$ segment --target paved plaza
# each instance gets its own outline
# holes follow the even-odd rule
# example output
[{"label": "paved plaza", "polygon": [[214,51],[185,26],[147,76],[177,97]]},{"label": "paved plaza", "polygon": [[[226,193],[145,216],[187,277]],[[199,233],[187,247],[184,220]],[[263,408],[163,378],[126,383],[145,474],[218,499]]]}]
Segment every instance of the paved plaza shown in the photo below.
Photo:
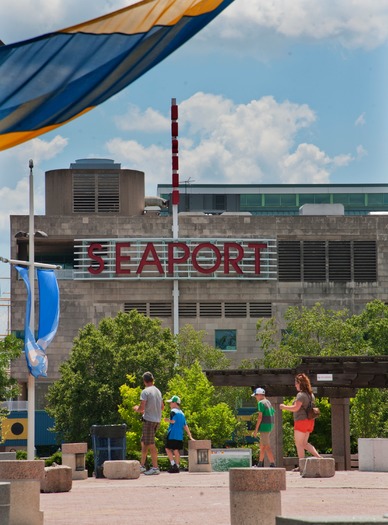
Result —
[{"label": "paved plaza", "polygon": [[[142,476],[135,480],[114,480],[89,478],[82,481],[73,481],[72,490],[64,493],[40,494],[40,508],[44,513],[44,525],[145,525],[151,523],[159,525],[230,525],[229,496],[229,473],[188,473],[170,474],[162,472],[159,476]],[[356,471],[338,471],[333,478],[302,478],[299,473],[286,472],[286,490],[281,492],[282,508],[282,516],[298,517],[339,516],[386,518],[388,523],[388,472],[361,472]]]}]

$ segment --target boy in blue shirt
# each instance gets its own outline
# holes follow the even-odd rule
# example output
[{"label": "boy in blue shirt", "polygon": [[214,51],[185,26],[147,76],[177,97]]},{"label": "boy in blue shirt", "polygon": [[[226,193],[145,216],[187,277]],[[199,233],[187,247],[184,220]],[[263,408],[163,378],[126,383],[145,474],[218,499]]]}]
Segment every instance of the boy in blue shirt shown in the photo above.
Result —
[{"label": "boy in blue shirt", "polygon": [[167,471],[170,473],[179,473],[180,459],[180,451],[183,447],[183,439],[184,431],[186,431],[190,440],[194,440],[186,421],[184,414],[180,408],[181,401],[178,396],[175,395],[166,402],[170,403],[170,418],[164,420],[169,422],[169,425],[167,433],[165,449],[171,464],[171,468]]}]

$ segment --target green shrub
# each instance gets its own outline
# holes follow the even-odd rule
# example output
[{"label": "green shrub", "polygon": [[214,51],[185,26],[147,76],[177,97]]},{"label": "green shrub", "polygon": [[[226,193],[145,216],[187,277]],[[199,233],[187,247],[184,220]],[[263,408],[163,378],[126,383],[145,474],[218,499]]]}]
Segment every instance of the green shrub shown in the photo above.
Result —
[{"label": "green shrub", "polygon": [[88,476],[91,477],[93,476],[94,468],[94,453],[92,449],[90,449],[86,452],[85,459],[85,466],[88,472]]},{"label": "green shrub", "polygon": [[60,465],[62,464],[62,452],[60,451],[56,451],[55,453],[48,458],[45,459],[45,466],[47,467],[52,466],[55,462],[55,464]]},{"label": "green shrub", "polygon": [[23,450],[17,450],[16,453],[16,459],[19,460],[27,460],[27,451]]}]

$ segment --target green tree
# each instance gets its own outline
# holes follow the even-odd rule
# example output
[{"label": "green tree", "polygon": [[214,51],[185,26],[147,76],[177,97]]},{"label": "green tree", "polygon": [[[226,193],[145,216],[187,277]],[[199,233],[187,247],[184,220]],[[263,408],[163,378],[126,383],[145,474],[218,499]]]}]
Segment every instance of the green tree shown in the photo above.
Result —
[{"label": "green tree", "polygon": [[[232,410],[227,403],[219,401],[215,388],[206,377],[201,368],[199,362],[194,362],[190,368],[183,369],[180,374],[175,375],[169,382],[168,387],[167,396],[175,394],[181,396],[183,410],[194,438],[199,439],[210,439],[213,447],[220,447],[224,445],[226,441],[230,439],[237,424],[236,418]],[[168,414],[168,406],[166,412],[166,417]]]},{"label": "green tree", "polygon": [[[214,387],[205,376],[198,361],[189,368],[184,368],[169,381],[167,390],[163,396],[166,401],[174,394],[181,396],[183,410],[194,439],[210,439],[213,447],[223,446],[230,438],[238,422],[231,409],[225,402],[218,402]],[[141,389],[134,387],[133,378],[128,378],[127,383],[121,387],[122,402],[119,409],[121,417],[128,427],[127,436],[127,449],[129,453],[140,449],[141,425],[139,416],[135,414],[132,408],[138,401]],[[156,444],[160,451],[164,450],[163,444],[168,425],[163,419],[169,417],[169,406],[166,402],[161,425],[156,436]],[[185,435],[185,446],[187,449],[187,436]]]},{"label": "green tree", "polygon": [[[359,315],[350,315],[348,309],[338,310],[325,309],[319,302],[310,308],[302,307],[290,307],[285,313],[286,327],[283,332],[275,319],[261,320],[257,323],[257,338],[264,357],[260,364],[267,368],[291,368],[299,365],[301,356],[387,355],[388,351],[386,344],[388,336],[388,306],[381,301],[375,300],[366,305]],[[388,436],[388,411],[387,407],[388,394],[387,389],[360,389],[351,404],[351,432],[353,443],[356,443],[358,437]],[[327,440],[331,437],[329,404],[322,399],[319,404],[322,416],[316,422],[317,435],[327,436]],[[314,443],[320,451],[329,450],[329,442]]]},{"label": "green tree", "polygon": [[356,396],[352,403],[350,415],[351,419],[351,433],[352,437],[355,441],[359,438],[388,437],[387,416],[387,389],[380,390],[376,389],[367,389],[365,388],[358,391]]},{"label": "green tree", "polygon": [[266,321],[260,320],[257,325],[258,331],[257,337],[264,352],[264,357],[262,364],[267,368],[295,367],[300,361],[300,356],[327,356],[350,355],[365,355],[374,353],[370,342],[365,339],[365,327],[361,323],[356,323],[354,318],[350,317],[347,309],[338,310],[326,309],[319,302],[312,307],[289,307],[285,314],[286,328],[282,331],[273,319]]},{"label": "green tree", "polygon": [[230,361],[221,350],[217,349],[205,342],[203,340],[206,334],[204,330],[196,331],[193,326],[188,324],[183,326],[176,338],[178,355],[177,358],[177,364],[179,368],[189,368],[197,361],[200,363],[203,369],[224,369],[229,368],[231,363]]},{"label": "green tree", "polygon": [[89,441],[90,425],[97,424],[109,425],[123,422],[117,409],[121,402],[120,387],[126,382],[127,374],[134,376],[138,384],[142,384],[142,374],[149,369],[155,374],[157,386],[163,391],[166,387],[169,379],[174,373],[174,367],[176,359],[176,345],[171,331],[162,328],[159,319],[150,319],[134,310],[129,313],[120,313],[114,318],[107,318],[101,321],[97,327],[91,324],[86,325],[75,340],[69,358],[60,368],[61,378],[49,388],[47,412],[56,420],[54,430],[62,434],[63,438],[68,441]]},{"label": "green tree", "polygon": [[[9,376],[9,367],[11,359],[15,359],[21,355],[23,347],[23,342],[12,334],[7,336],[2,340],[0,342],[0,400],[5,401],[13,398],[20,394],[20,390],[17,381]],[[8,411],[6,409],[0,408],[0,435],[2,428],[2,420],[8,415]]]}]

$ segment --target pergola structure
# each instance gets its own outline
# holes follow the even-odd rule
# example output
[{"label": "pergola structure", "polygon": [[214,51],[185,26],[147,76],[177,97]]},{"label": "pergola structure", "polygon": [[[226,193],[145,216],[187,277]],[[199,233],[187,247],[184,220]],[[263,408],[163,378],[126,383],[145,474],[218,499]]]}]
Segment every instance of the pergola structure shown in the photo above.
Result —
[{"label": "pergola structure", "polygon": [[278,465],[282,467],[283,457],[282,412],[279,408],[279,404],[283,402],[283,397],[296,396],[294,378],[299,373],[306,373],[310,379],[316,397],[328,397],[331,405],[332,448],[337,470],[350,470],[351,466],[350,446],[349,399],[354,397],[359,388],[388,388],[388,355],[386,356],[351,356],[329,357],[302,357],[301,364],[294,368],[276,369],[205,370],[207,377],[215,386],[242,386],[254,388],[260,386],[264,388],[275,409],[275,440],[274,447]]}]

